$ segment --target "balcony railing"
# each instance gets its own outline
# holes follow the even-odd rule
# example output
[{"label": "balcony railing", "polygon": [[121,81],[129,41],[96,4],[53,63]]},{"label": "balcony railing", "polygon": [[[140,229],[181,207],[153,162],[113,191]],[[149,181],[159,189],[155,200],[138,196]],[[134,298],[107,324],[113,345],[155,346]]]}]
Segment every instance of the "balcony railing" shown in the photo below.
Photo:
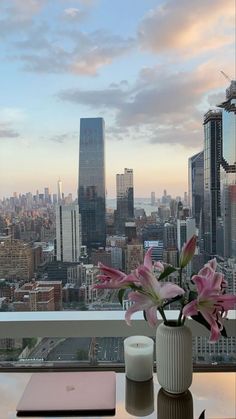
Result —
[{"label": "balcony railing", "polygon": [[[64,311],[60,312],[0,312],[0,338],[41,337],[49,336],[54,337],[89,337],[93,336],[100,337],[124,337],[132,335],[138,335],[155,336],[155,328],[150,328],[147,323],[143,318],[142,313],[135,313],[132,318],[131,326],[128,326],[124,320],[124,311]],[[236,311],[233,310],[228,313],[228,317],[224,323],[228,336],[235,336],[236,328]],[[186,324],[191,328],[193,336],[209,336],[209,331],[200,324],[191,319],[187,319]],[[171,310],[166,311],[167,319],[172,320],[176,319],[178,315],[177,311]]]}]

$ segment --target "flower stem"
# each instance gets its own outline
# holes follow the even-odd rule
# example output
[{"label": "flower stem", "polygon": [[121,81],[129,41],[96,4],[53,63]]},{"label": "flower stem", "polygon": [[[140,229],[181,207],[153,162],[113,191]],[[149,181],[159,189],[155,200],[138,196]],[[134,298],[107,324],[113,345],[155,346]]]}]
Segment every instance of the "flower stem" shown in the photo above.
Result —
[{"label": "flower stem", "polygon": [[181,323],[182,311],[183,310],[181,307],[179,314],[177,322],[177,323],[180,327]]},{"label": "flower stem", "polygon": [[179,285],[182,289],[182,267],[180,267],[179,274]]},{"label": "flower stem", "polygon": [[163,307],[162,309],[160,306],[158,310],[160,314],[163,319],[164,323],[168,322],[167,321]]}]

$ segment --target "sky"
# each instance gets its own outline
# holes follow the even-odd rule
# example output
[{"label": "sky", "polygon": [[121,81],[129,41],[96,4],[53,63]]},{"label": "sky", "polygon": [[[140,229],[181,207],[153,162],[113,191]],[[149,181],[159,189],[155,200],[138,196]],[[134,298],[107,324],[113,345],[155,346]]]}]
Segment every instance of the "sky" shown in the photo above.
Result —
[{"label": "sky", "polygon": [[182,195],[187,189],[187,178],[188,158],[203,149],[203,114],[223,101],[229,82],[220,71],[225,72],[231,80],[235,78],[235,0],[26,0],[0,0],[0,197],[12,196],[14,192],[43,192],[45,186],[53,193],[57,191],[57,180],[61,177],[64,192],[76,194],[78,179],[79,133],[80,117],[103,117],[105,121],[106,155],[106,185],[108,197],[115,197],[115,175],[123,172],[125,167],[134,169],[135,197],[149,197],[152,190],[160,197],[165,189],[173,196]]}]

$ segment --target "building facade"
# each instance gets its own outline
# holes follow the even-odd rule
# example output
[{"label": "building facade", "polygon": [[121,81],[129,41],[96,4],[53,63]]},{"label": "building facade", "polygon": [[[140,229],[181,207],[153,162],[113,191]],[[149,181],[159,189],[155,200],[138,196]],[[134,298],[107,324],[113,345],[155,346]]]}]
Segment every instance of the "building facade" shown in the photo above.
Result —
[{"label": "building facade", "polygon": [[218,223],[221,215],[220,192],[220,166],[222,155],[222,114],[221,110],[209,110],[204,116],[204,193],[203,225],[204,254],[207,260],[217,254],[217,239]]},{"label": "building facade", "polygon": [[124,168],[124,174],[116,174],[116,186],[117,204],[117,208],[115,214],[116,233],[120,234],[125,234],[125,222],[132,220],[134,217],[134,199],[133,176],[133,169]]},{"label": "building facade", "polygon": [[89,252],[92,248],[105,247],[106,238],[105,209],[105,170],[104,155],[105,151],[104,128],[104,122],[103,118],[82,118],[80,121],[80,135],[79,158],[79,167],[78,198],[79,208],[81,216],[82,228],[82,244],[87,246]]},{"label": "building facade", "polygon": [[204,152],[202,151],[189,158],[188,163],[189,190],[189,205],[191,209],[191,215],[195,218],[196,222],[196,226],[199,227],[200,223],[201,214],[203,210],[204,194]]},{"label": "building facade", "polygon": [[77,204],[73,204],[71,205],[58,205],[56,208],[56,257],[57,261],[66,262],[79,262],[80,255],[81,239],[81,217],[79,213],[79,208]]},{"label": "building facade", "polygon": [[221,200],[222,204],[221,207],[224,231],[224,257],[236,258],[236,81],[232,81],[229,87],[226,91],[226,100],[219,105],[222,109],[223,140],[222,148],[221,175]]},{"label": "building facade", "polygon": [[0,242],[0,278],[22,280],[28,280],[32,278],[33,274],[34,263],[33,256],[33,251],[31,245],[20,240],[6,240]]}]

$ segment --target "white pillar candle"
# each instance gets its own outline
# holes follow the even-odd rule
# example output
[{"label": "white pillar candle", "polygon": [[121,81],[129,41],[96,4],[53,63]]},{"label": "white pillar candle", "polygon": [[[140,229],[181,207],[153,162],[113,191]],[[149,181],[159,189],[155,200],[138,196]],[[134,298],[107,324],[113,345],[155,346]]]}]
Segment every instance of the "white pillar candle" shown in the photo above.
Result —
[{"label": "white pillar candle", "polygon": [[127,378],[136,381],[145,381],[151,379],[153,375],[153,357],[154,343],[152,339],[148,337],[144,336],[132,336],[125,339],[124,344],[125,370]]}]

